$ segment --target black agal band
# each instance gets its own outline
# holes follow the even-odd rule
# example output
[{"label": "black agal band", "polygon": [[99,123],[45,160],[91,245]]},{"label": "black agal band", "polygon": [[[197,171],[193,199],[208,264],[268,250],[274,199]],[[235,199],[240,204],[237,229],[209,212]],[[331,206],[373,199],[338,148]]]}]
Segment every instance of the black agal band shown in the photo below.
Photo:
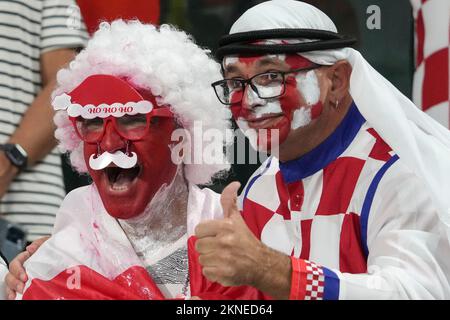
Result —
[{"label": "black agal band", "polygon": [[[356,42],[355,38],[328,31],[311,29],[272,29],[270,30],[262,30],[239,33],[223,36],[219,42],[219,47],[216,53],[216,58],[221,61],[224,56],[237,54],[244,55],[267,54],[292,53],[307,52],[309,51],[335,49],[347,47],[352,45]],[[270,39],[310,39],[313,41],[293,44],[253,44],[251,43],[260,40],[268,40]]]}]

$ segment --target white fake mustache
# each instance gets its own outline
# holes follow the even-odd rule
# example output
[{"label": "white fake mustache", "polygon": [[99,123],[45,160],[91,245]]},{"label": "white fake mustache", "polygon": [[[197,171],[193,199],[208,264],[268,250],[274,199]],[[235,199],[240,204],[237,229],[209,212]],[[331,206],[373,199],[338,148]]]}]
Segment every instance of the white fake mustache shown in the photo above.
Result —
[{"label": "white fake mustache", "polygon": [[123,169],[129,169],[133,167],[137,164],[137,156],[135,152],[132,152],[131,157],[121,151],[117,151],[114,153],[110,153],[106,151],[100,155],[96,157],[93,153],[90,157],[89,162],[90,167],[94,170],[101,170],[105,168],[110,164],[113,163],[117,166]]}]

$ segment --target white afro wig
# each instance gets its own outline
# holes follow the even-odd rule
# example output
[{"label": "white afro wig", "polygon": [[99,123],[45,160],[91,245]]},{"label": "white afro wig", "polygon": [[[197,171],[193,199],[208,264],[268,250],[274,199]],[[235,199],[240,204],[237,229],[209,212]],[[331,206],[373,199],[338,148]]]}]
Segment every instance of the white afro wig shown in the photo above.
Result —
[{"label": "white afro wig", "polygon": [[[230,126],[230,111],[218,101],[210,84],[221,78],[220,67],[205,51],[194,43],[190,36],[169,25],[156,26],[143,24],[137,21],[126,22],[121,19],[110,23],[103,22],[86,47],[70,64],[68,68],[60,70],[57,75],[57,85],[52,97],[71,91],[90,75],[103,74],[125,77],[137,88],[151,91],[152,95],[161,97],[159,103],[170,105],[178,121],[190,134],[191,139],[195,136],[192,132],[195,121],[201,121],[204,130],[214,128],[224,133]],[[62,152],[70,152],[71,164],[80,172],[86,172],[87,170],[83,155],[83,145],[72,126],[66,111],[58,111],[54,118],[57,128],[55,135],[60,142],[59,146]],[[211,182],[211,177],[230,168],[224,154],[219,164],[184,164],[185,179],[194,184],[206,184]],[[224,138],[219,149],[224,150],[227,143]],[[192,151],[196,142],[191,140]]]}]

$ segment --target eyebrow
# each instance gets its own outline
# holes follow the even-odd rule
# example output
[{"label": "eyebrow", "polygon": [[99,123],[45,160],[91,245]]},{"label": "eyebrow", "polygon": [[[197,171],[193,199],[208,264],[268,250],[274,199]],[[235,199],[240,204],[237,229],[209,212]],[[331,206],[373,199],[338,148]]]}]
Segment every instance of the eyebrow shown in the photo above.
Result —
[{"label": "eyebrow", "polygon": [[237,67],[233,64],[229,65],[224,66],[224,72],[227,73],[237,73],[239,72],[239,68]]}]

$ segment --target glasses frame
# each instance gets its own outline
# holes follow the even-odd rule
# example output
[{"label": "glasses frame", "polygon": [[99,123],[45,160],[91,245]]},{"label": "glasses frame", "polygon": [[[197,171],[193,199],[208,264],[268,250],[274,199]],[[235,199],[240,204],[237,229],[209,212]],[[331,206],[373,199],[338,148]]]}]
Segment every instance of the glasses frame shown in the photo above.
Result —
[{"label": "glasses frame", "polygon": [[[257,74],[248,79],[232,78],[227,78],[213,82],[211,85],[212,86],[217,97],[220,102],[225,105],[230,105],[237,104],[242,102],[243,95],[239,101],[236,101],[227,103],[221,100],[216,88],[217,86],[225,84],[227,80],[239,81],[242,87],[242,91],[245,91],[245,89],[248,84],[257,95],[261,99],[272,99],[280,97],[286,92],[286,75],[291,74],[289,73],[294,73],[313,70],[322,67],[322,65],[316,64],[310,65],[312,66],[292,70],[284,71],[268,71]],[[261,97],[256,87],[252,82],[254,78],[260,76],[264,74],[268,74],[270,73],[276,73],[281,74],[282,78],[282,92],[277,95],[269,97]]]},{"label": "glasses frame", "polygon": [[[129,141],[139,141],[143,139],[147,134],[149,130],[150,126],[151,118],[155,117],[174,118],[174,114],[172,112],[169,107],[162,107],[160,108],[154,108],[153,110],[146,114],[146,126],[141,137],[135,139],[131,139],[122,134],[117,128],[117,119],[119,118],[112,115],[104,118],[100,118],[103,120],[103,127],[102,131],[98,137],[95,141],[86,140],[79,131],[76,122],[80,116],[76,117],[70,117],[70,121],[71,121],[76,133],[81,140],[86,143],[91,144],[97,144],[103,139],[106,129],[107,122],[111,122],[117,134],[123,139]],[[90,120],[89,118],[85,120]]]}]

